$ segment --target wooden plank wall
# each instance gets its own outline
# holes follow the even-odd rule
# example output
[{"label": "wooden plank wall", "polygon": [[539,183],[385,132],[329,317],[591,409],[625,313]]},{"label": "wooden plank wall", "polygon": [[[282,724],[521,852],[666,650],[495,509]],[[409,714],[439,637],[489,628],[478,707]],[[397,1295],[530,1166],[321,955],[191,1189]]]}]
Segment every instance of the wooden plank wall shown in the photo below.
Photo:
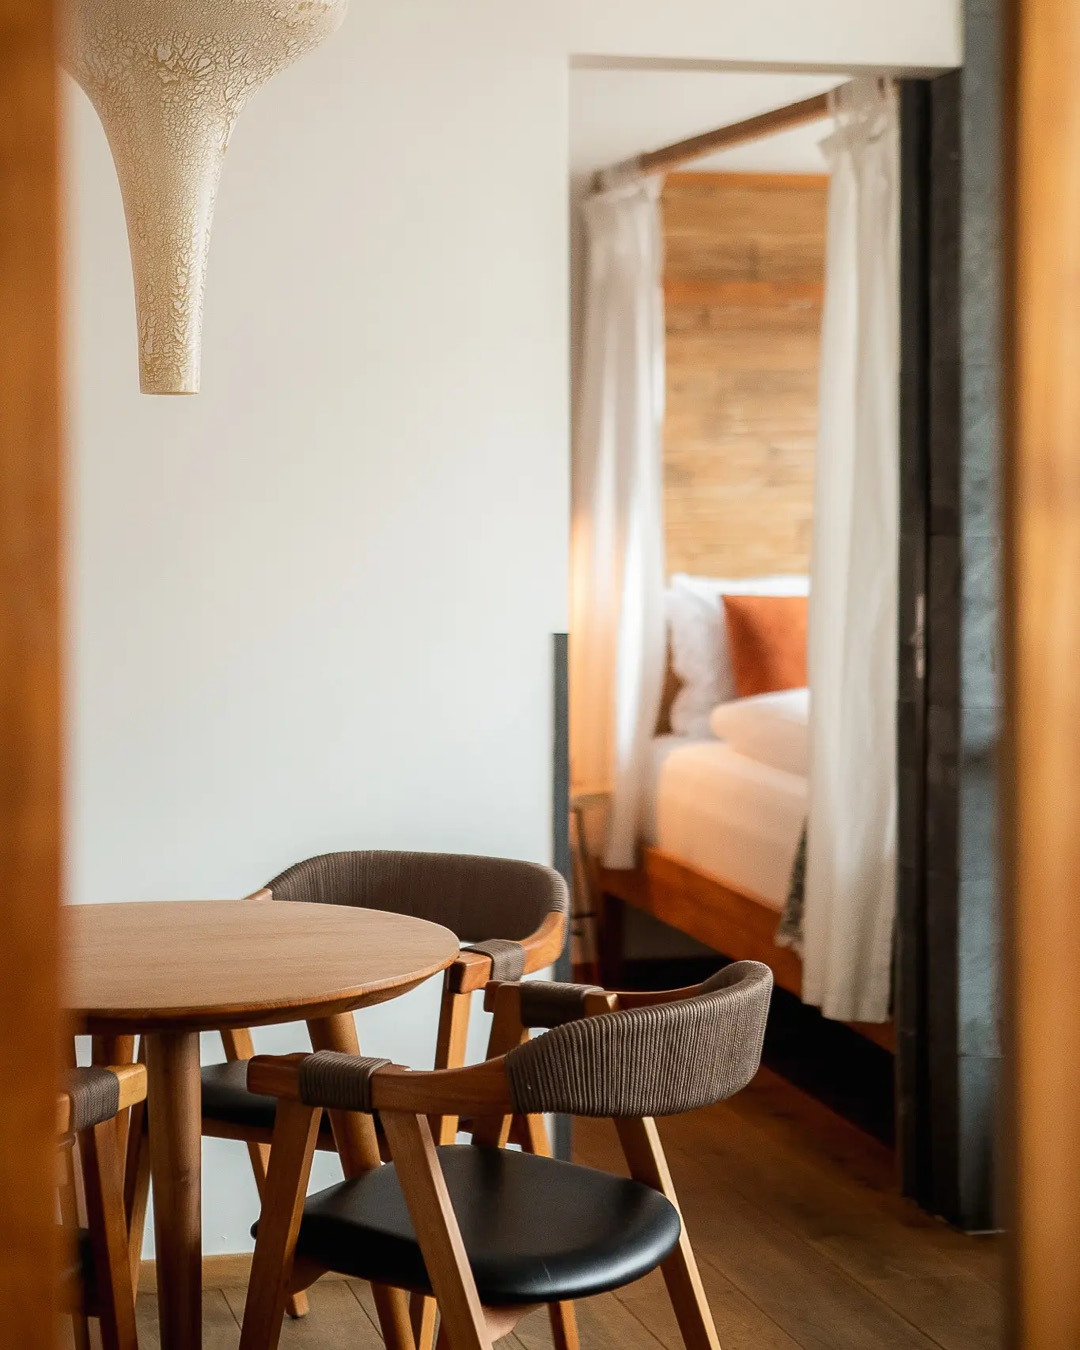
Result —
[{"label": "wooden plank wall", "polygon": [[814,455],[816,447],[818,358],[824,271],[827,177],[823,175],[679,173],[668,176],[662,199],[666,250],[665,287],[667,318],[667,413],[664,435],[665,501],[668,570],[716,576],[808,571],[811,536]]}]

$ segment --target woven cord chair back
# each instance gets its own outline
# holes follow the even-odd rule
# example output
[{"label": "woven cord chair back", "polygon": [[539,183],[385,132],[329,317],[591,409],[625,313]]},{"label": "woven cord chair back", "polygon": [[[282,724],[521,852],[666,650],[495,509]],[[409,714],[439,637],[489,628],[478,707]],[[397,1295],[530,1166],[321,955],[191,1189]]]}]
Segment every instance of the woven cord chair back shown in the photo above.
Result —
[{"label": "woven cord chair back", "polygon": [[568,891],[561,876],[546,866],[516,860],[456,854],[387,851],[354,851],[324,854],[293,865],[267,885],[275,900],[356,906],[409,915],[447,926],[465,943],[500,939],[518,942],[530,936],[551,912],[567,913]]},{"label": "woven cord chair back", "polygon": [[773,982],[772,971],[762,963],[745,961],[727,967],[700,987],[695,996],[669,1003],[598,1015],[567,1023],[517,1047],[506,1055],[506,1070],[516,1111],[524,1114],[554,1112],[593,1117],[656,1117],[691,1111],[730,1097],[747,1085],[759,1067]]}]

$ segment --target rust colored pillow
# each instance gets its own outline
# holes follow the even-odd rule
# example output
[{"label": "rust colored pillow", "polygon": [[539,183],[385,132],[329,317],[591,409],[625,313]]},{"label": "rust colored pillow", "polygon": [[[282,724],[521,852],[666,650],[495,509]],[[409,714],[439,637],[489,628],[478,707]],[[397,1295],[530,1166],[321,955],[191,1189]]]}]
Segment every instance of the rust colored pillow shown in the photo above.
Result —
[{"label": "rust colored pillow", "polygon": [[807,622],[808,600],[807,596],[724,595],[723,600],[731,662],[739,698],[807,686]]}]

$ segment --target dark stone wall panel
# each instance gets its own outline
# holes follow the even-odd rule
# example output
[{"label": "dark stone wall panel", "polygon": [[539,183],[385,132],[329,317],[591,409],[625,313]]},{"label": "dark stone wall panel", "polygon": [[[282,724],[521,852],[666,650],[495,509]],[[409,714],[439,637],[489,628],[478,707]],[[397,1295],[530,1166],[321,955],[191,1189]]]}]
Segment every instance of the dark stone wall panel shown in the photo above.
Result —
[{"label": "dark stone wall panel", "polygon": [[[965,1228],[984,1229],[994,1222],[993,1168],[1000,1045],[1000,926],[998,800],[996,754],[1000,717],[999,613],[1001,585],[999,430],[1001,275],[1000,0],[967,0],[966,66],[926,85],[921,142],[909,126],[904,191],[926,202],[921,234],[902,230],[908,365],[904,373],[902,493],[914,497],[924,485],[925,506],[909,500],[902,523],[902,605],[922,577],[925,583],[926,682],[918,681],[901,642],[900,789],[912,799],[901,808],[900,923],[913,926],[898,938],[899,1125],[905,1189],[927,1207]],[[922,726],[921,754],[904,756],[904,736]],[[924,183],[912,186],[917,149],[922,155]],[[924,363],[921,383],[912,360],[921,349]],[[904,106],[910,116],[918,101],[910,94]]]}]

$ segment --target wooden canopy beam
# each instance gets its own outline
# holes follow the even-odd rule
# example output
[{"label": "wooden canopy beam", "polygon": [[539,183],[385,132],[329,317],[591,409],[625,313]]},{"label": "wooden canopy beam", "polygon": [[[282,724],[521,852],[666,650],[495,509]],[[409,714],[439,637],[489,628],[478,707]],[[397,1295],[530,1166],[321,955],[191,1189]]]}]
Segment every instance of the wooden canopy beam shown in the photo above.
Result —
[{"label": "wooden canopy beam", "polygon": [[776,109],[722,128],[715,129],[622,162],[598,175],[598,180],[628,174],[647,174],[669,171],[697,158],[820,120],[829,115],[829,94],[821,94],[782,108]]}]

